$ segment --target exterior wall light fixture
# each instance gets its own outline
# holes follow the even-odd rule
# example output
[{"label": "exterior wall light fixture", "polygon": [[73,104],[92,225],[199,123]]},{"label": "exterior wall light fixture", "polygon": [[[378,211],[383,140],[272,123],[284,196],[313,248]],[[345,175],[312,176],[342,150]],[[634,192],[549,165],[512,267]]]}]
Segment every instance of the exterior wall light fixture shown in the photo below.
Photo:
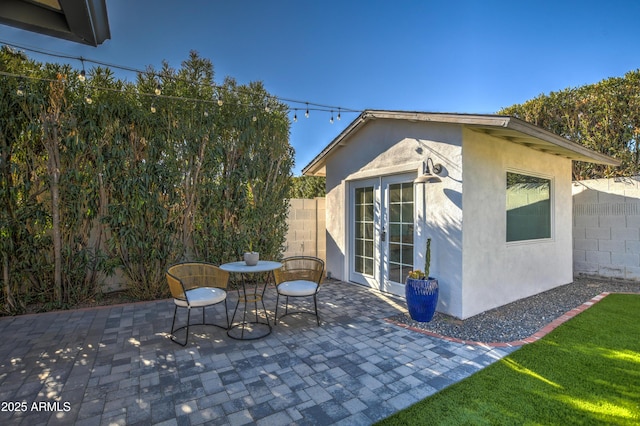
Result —
[{"label": "exterior wall light fixture", "polygon": [[[441,182],[441,178],[439,176],[443,171],[443,167],[441,163],[434,164],[433,160],[429,157],[423,164],[423,174],[413,181],[416,183],[432,183]],[[429,162],[431,162],[431,169],[429,166]]]}]

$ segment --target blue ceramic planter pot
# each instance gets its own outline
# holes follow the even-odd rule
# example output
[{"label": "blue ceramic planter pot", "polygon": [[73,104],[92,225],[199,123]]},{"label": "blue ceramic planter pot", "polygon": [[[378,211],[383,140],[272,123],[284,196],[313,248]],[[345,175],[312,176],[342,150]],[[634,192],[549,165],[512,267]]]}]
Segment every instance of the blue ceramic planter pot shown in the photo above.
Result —
[{"label": "blue ceramic planter pot", "polygon": [[406,300],[410,316],[413,320],[421,322],[427,322],[431,321],[435,312],[438,300],[439,290],[438,280],[431,277],[427,279],[420,279],[406,278],[405,291]]}]

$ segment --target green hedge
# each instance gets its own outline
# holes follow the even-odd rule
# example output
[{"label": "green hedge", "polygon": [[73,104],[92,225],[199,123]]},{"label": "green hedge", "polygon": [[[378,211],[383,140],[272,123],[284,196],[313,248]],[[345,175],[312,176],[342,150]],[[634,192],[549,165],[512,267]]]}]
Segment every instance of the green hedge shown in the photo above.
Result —
[{"label": "green hedge", "polygon": [[[238,259],[251,246],[266,258],[279,258],[286,233],[287,196],[290,192],[293,151],[289,143],[287,106],[273,99],[259,82],[240,86],[231,78],[216,86],[212,63],[193,52],[177,71],[165,63],[160,71],[150,68],[133,83],[116,78],[108,68],[91,69],[85,82],[76,78],[78,71],[66,65],[38,63],[5,47],[0,50],[0,236],[2,297],[0,306],[3,313],[18,313],[34,302],[53,307],[72,305],[99,293],[104,277],[121,268],[127,280],[127,289],[139,300],[168,296],[164,273],[167,266],[184,258],[221,263]],[[153,94],[160,83],[161,95]]]}]

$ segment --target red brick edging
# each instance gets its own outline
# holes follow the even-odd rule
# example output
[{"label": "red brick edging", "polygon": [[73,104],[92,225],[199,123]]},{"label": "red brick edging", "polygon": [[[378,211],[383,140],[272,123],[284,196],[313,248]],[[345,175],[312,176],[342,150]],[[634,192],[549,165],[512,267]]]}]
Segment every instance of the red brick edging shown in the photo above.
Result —
[{"label": "red brick edging", "polygon": [[427,335],[453,342],[470,345],[487,346],[499,348],[500,347],[513,347],[520,346],[537,341],[565,322],[571,319],[580,313],[584,311],[606,297],[611,292],[603,292],[577,307],[567,312],[554,320],[542,328],[532,335],[524,339],[510,342],[496,342],[490,343],[464,340],[439,334],[434,332],[413,327],[387,318],[386,321],[404,328]]}]

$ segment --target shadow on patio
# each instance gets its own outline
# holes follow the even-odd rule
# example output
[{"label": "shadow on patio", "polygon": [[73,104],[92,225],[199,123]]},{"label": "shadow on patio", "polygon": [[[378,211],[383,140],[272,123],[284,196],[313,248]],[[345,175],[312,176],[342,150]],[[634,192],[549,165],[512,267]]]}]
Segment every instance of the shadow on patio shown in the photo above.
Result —
[{"label": "shadow on patio", "polygon": [[[0,352],[1,422],[34,426],[40,424],[231,424],[371,424],[471,374],[507,354],[510,350],[459,344],[424,335],[388,323],[383,319],[406,309],[403,299],[342,282],[328,280],[320,291],[318,301],[322,326],[317,328],[314,315],[294,315],[283,318],[266,338],[250,341],[235,341],[216,327],[192,326],[188,345],[184,348],[170,341],[168,334],[173,314],[173,300],[164,300],[42,314],[0,318],[0,332],[3,342]],[[276,289],[268,286],[265,301],[272,325]],[[207,320],[224,321],[224,307],[218,305],[207,310]],[[237,298],[236,292],[231,292],[229,308],[231,314]]]}]

